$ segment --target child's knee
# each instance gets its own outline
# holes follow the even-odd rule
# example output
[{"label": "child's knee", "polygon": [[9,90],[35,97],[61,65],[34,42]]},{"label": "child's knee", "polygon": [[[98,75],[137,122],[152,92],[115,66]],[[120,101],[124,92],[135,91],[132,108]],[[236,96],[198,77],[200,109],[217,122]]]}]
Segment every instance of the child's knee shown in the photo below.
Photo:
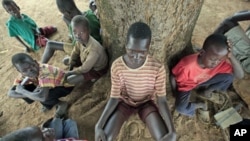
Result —
[{"label": "child's knee", "polygon": [[232,74],[228,74],[224,77],[224,81],[228,83],[232,83],[234,78]]},{"label": "child's knee", "polygon": [[175,108],[177,112],[182,113],[186,113],[187,111],[187,107],[184,105],[180,103],[178,104],[176,104]]}]

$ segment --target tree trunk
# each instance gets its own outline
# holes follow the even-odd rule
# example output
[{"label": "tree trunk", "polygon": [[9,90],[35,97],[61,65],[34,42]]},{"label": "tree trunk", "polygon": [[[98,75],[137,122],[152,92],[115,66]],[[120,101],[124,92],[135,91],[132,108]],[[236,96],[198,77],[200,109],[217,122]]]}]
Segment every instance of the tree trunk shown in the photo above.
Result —
[{"label": "tree trunk", "polygon": [[[108,48],[110,59],[110,65],[118,57],[125,53],[125,49],[124,49],[127,31],[129,26],[136,21],[142,21],[146,23],[151,27],[152,33],[152,40],[150,50],[150,54],[162,62],[171,67],[172,57],[176,54],[185,50],[192,53],[192,48],[190,43],[193,30],[201,9],[204,0],[130,0],[96,0],[99,14],[102,31],[103,41],[103,45]],[[136,116],[131,117],[124,125],[120,131],[118,138],[119,141],[126,140],[134,141],[143,140],[152,140],[151,136],[143,122]],[[98,89],[99,84],[106,84],[106,91],[110,89],[110,77],[108,76],[104,79],[97,80],[99,82],[92,87],[98,91],[98,92],[91,93],[94,103],[100,108],[96,110],[91,109],[88,114],[80,118],[76,116],[80,121],[87,122],[83,119],[87,120],[91,117],[94,121],[98,119],[104,107],[109,94],[109,92],[99,92],[105,89]],[[86,128],[90,126],[92,130],[94,125],[86,123],[84,129],[79,129],[86,133]],[[85,137],[90,140],[93,140],[93,135],[90,131]],[[77,110],[83,109],[81,107]],[[167,68],[167,74],[169,71]]]}]

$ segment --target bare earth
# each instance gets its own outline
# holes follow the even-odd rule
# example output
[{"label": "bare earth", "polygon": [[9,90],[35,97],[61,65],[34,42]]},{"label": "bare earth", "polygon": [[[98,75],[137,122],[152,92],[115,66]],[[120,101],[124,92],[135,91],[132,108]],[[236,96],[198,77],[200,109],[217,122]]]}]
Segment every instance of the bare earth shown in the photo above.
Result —
[{"label": "bare earth", "polygon": [[[9,14],[2,8],[0,8],[1,15],[0,20],[0,32],[3,34],[0,34],[0,77],[1,75],[0,84],[1,84],[0,91],[2,90],[0,102],[0,111],[4,112],[0,119],[0,136],[4,135],[9,132],[24,127],[34,125],[40,126],[42,122],[53,116],[54,109],[44,114],[40,112],[40,104],[37,102],[30,105],[21,100],[14,99],[7,97],[7,91],[12,84],[14,79],[18,73],[12,66],[10,60],[12,55],[18,52],[24,52],[24,48],[13,38],[8,37],[5,23],[9,17]],[[222,20],[236,12],[250,8],[250,2],[246,2],[242,0],[205,0],[201,13],[194,31],[192,41],[194,45],[200,47],[207,36],[215,29]],[[59,41],[68,41],[66,24],[61,20],[61,15],[57,9],[55,1],[43,0],[20,0],[16,2],[21,7],[21,12],[26,14],[36,21],[39,26],[53,25],[58,28],[58,32],[51,39]],[[197,119],[197,117],[193,118],[189,118],[181,116],[173,112],[175,125],[178,135],[178,141],[187,141],[191,140],[196,141],[221,141],[228,140],[228,130],[222,130],[213,124],[209,125],[204,124]],[[70,116],[76,120],[78,124],[80,133],[80,137],[90,140],[94,139],[88,135],[93,135],[93,126],[89,131],[85,120],[96,121],[99,117],[94,117],[90,119],[86,119],[86,114],[89,115],[88,110],[80,108],[87,104],[92,100],[91,97],[83,97],[79,91],[75,91],[73,96],[67,97],[66,100],[70,101],[71,105],[70,110]],[[56,52],[55,56],[49,63],[63,68],[61,61],[64,55],[62,52]],[[83,11],[87,10],[88,0],[75,0],[79,9]],[[32,54],[32,56],[39,60],[42,54],[43,48],[37,52]],[[101,106],[97,106],[90,110],[100,113],[105,103],[101,103]],[[174,99],[172,96],[168,96],[170,107],[173,108]],[[249,115],[248,109],[242,110],[242,115],[248,117]],[[244,87],[237,87],[239,92],[246,91]],[[250,22],[243,22],[242,24],[245,29]],[[147,132],[144,136],[150,138]],[[249,82],[248,78],[245,82]]]}]

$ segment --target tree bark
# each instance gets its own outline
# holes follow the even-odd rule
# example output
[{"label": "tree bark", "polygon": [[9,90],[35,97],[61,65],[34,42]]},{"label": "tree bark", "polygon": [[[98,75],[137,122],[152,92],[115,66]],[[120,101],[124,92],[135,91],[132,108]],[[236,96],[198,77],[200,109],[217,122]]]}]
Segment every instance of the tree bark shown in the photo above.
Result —
[{"label": "tree bark", "polygon": [[[109,49],[108,50],[110,59],[110,65],[118,57],[125,53],[124,47],[126,42],[126,37],[128,28],[133,22],[140,21],[147,23],[151,27],[152,33],[152,38],[150,50],[150,54],[160,61],[166,64],[166,68],[170,67],[171,68],[176,60],[174,56],[179,54],[184,51],[188,53],[192,52],[191,39],[193,30],[199,15],[204,0],[125,0],[96,0],[101,26],[101,31],[103,39],[103,46]],[[152,140],[150,135],[146,127],[138,117],[139,116],[132,116],[123,126],[118,137],[118,140]],[[107,92],[106,101],[109,94]],[[108,90],[111,89],[107,84]],[[169,73],[168,68],[166,73]],[[90,114],[94,116],[94,113]]]}]

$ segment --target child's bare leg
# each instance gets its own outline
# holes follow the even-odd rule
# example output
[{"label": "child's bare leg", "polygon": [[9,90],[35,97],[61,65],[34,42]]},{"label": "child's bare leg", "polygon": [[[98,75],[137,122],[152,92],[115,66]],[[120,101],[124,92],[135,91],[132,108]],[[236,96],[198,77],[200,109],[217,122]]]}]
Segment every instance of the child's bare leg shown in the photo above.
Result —
[{"label": "child's bare leg", "polygon": [[71,75],[67,77],[67,81],[68,83],[76,85],[80,83],[84,82],[84,77],[81,73],[80,75]]},{"label": "child's bare leg", "polygon": [[106,137],[107,141],[113,141],[117,136],[118,135],[121,128],[123,124],[127,119],[128,118],[124,117],[123,113],[121,111],[117,110],[110,116],[110,117],[106,124],[104,128],[104,130]]},{"label": "child's bare leg", "polygon": [[48,63],[50,59],[54,54],[55,51],[58,50],[64,51],[63,47],[63,43],[61,42],[52,41],[48,41],[46,45],[46,47],[43,54],[42,58],[41,63]]},{"label": "child's bare leg", "polygon": [[157,141],[158,141],[168,133],[167,127],[166,127],[165,123],[158,112],[153,112],[149,114],[145,119],[145,121],[149,130],[149,131],[154,139]]}]

